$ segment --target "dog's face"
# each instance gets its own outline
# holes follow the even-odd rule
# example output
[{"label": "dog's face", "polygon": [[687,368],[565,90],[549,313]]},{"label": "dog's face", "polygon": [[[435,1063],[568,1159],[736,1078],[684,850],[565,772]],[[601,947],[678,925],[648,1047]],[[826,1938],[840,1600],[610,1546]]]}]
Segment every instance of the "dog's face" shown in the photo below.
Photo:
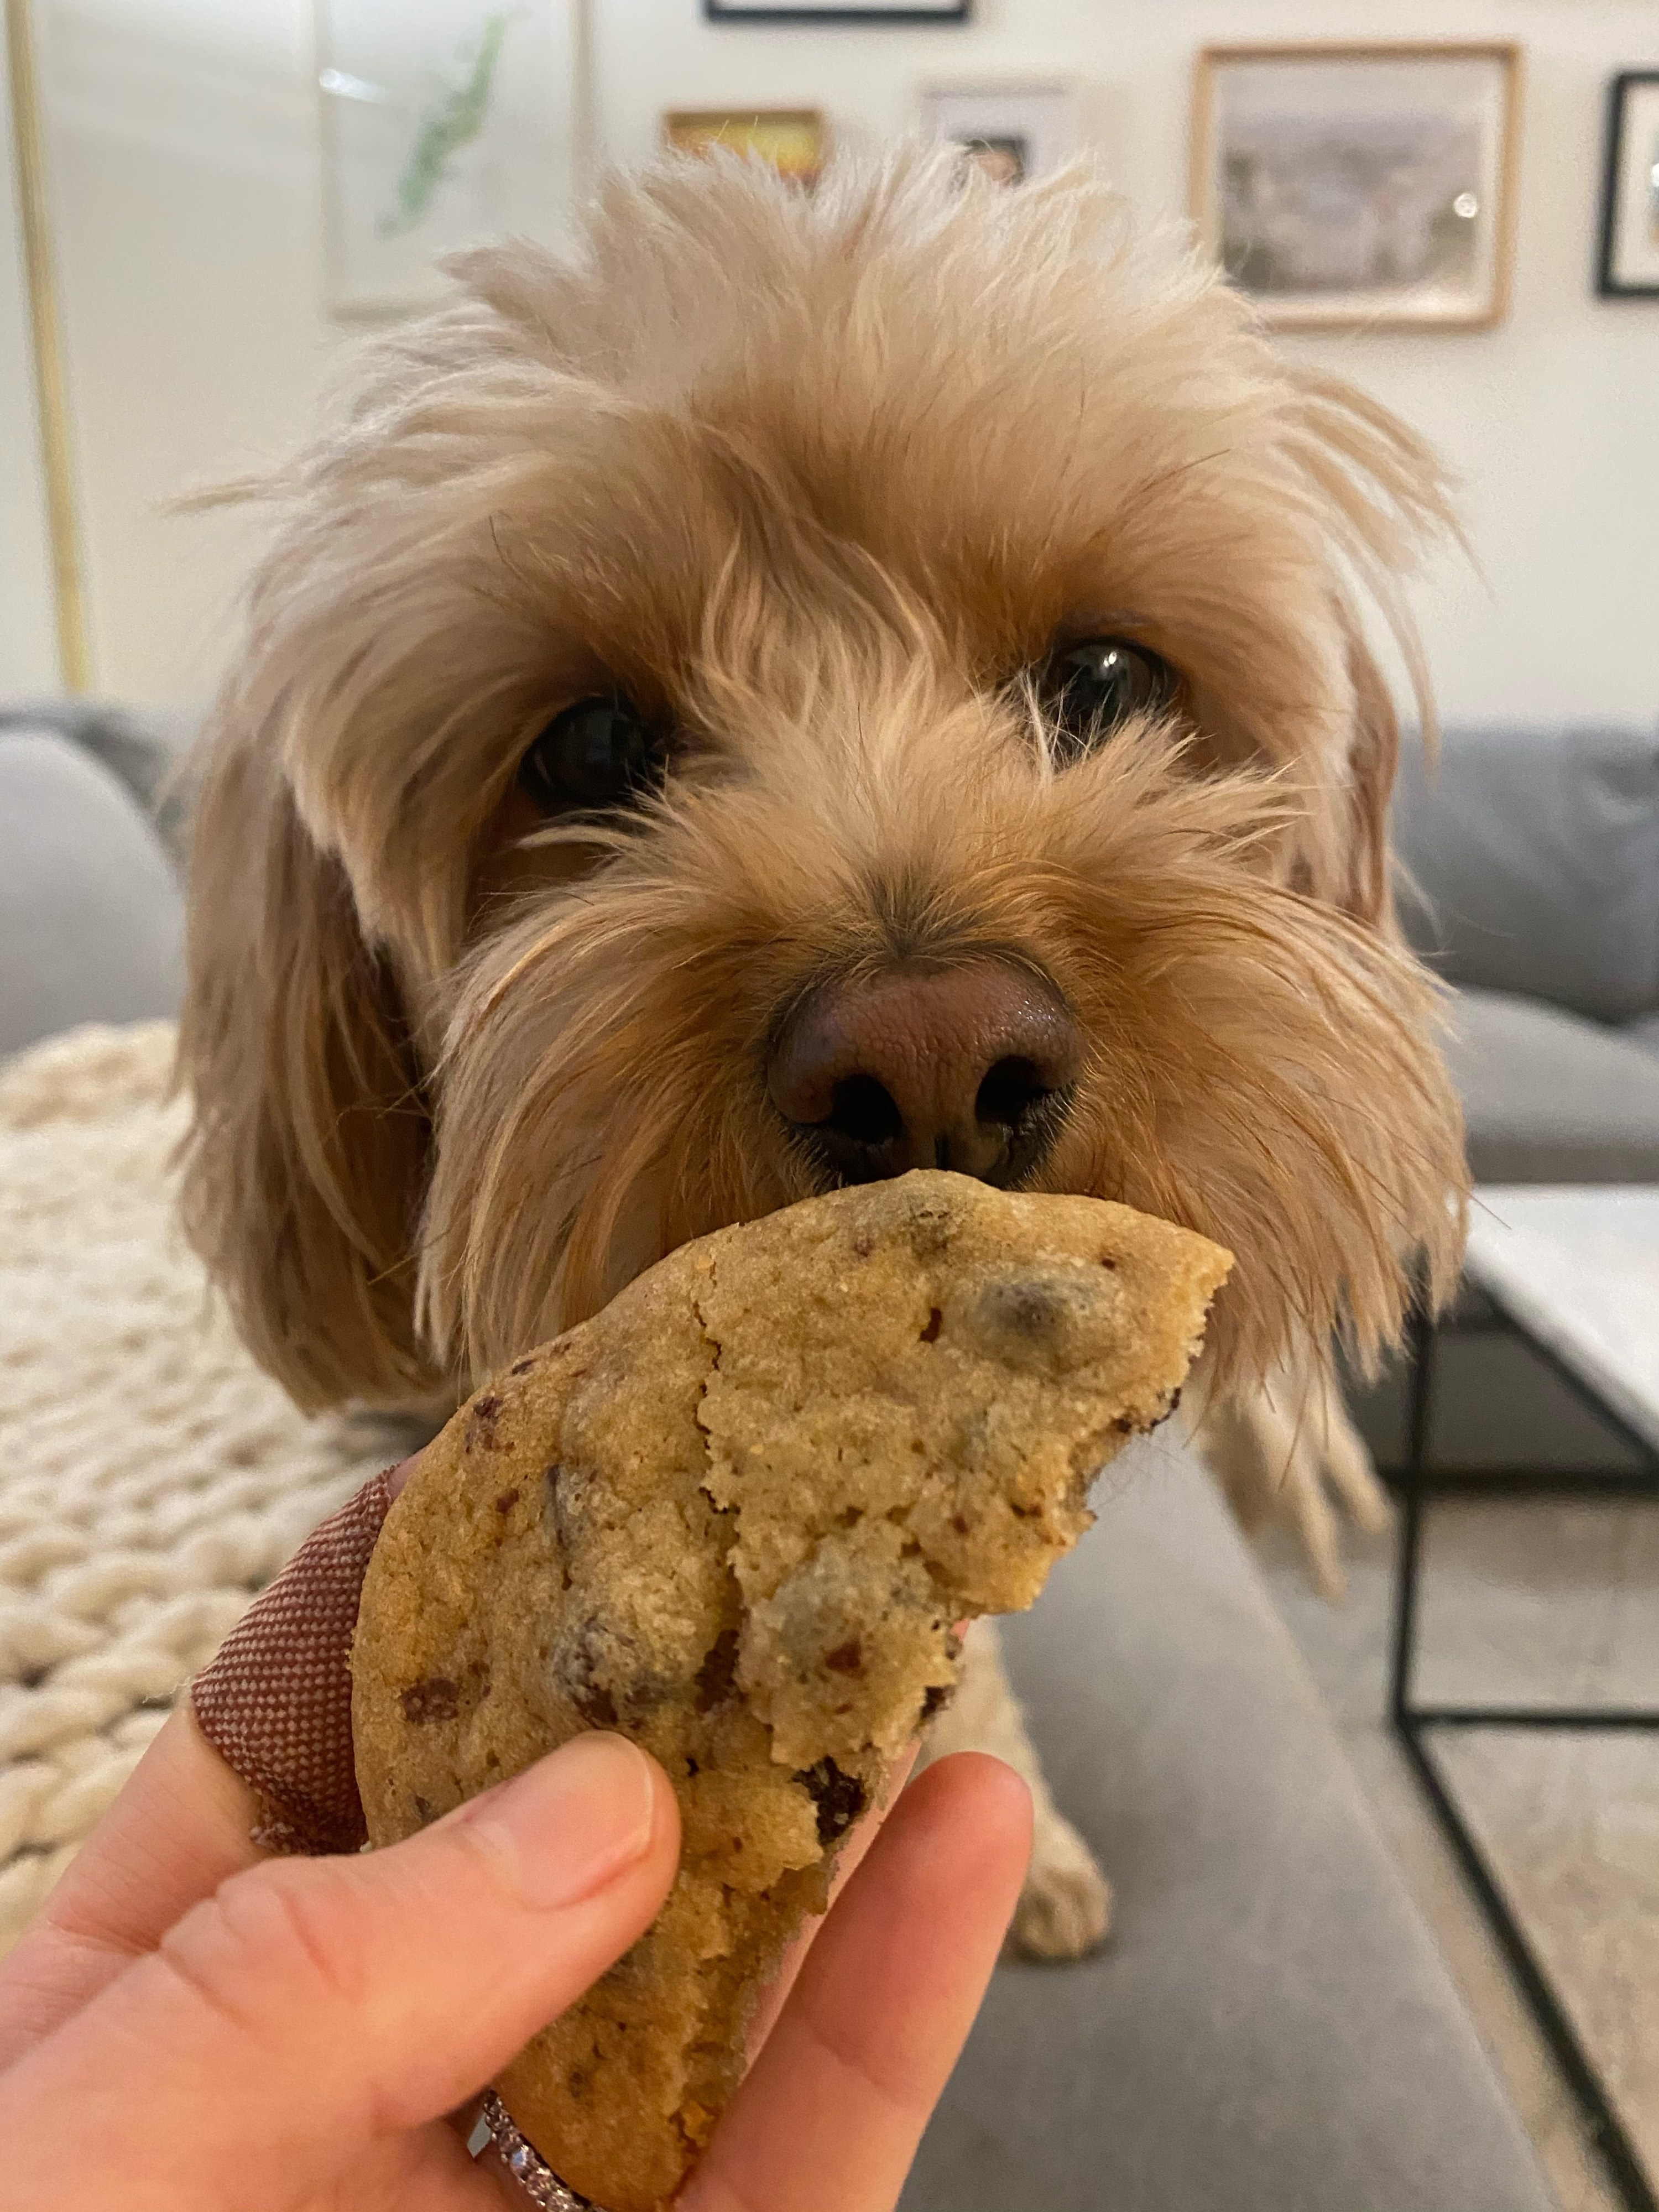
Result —
[{"label": "dog's face", "polygon": [[198,1096],[186,1216],[258,1355],[306,1402],[416,1397],[483,1372],[582,1316],[674,1243],[844,1181],[938,1164],[1029,1188],[1098,1193],[1200,1227],[1239,1255],[1213,1334],[1223,1370],[1259,1367],[1347,1323],[1365,1346],[1397,1327],[1411,1255],[1449,1265],[1462,1171],[1457,1116],[1432,1045],[1430,988],[1392,938],[1383,823],[1397,738],[1386,691],[1362,642],[1353,581],[1382,589],[1444,511],[1438,476],[1413,437],[1355,394],[1277,362],[1233,297],[1178,261],[1149,269],[1124,242],[1121,207],[1087,178],[1010,193],[918,155],[803,196],[751,169],[684,165],[610,188],[577,267],[520,247],[471,256],[460,305],[383,347],[349,406],[287,479],[294,506],[254,589],[250,646],[217,710],[198,825],[185,1061]]}]

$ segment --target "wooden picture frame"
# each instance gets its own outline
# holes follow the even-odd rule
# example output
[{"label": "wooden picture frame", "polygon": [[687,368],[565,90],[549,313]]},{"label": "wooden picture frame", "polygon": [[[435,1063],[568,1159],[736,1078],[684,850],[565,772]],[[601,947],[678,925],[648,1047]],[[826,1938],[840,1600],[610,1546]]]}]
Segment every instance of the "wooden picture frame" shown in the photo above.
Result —
[{"label": "wooden picture frame", "polygon": [[1273,326],[1295,328],[1480,330],[1500,324],[1508,312],[1513,260],[1522,72],[1522,48],[1514,41],[1297,42],[1205,47],[1196,60],[1191,140],[1190,208],[1200,240]]},{"label": "wooden picture frame", "polygon": [[1607,299],[1659,299],[1659,70],[1624,71],[1612,78],[1608,88],[1596,270],[1596,294]]},{"label": "wooden picture frame", "polygon": [[668,111],[662,118],[665,146],[691,153],[708,153],[718,146],[770,162],[785,177],[811,188],[816,183],[828,155],[828,128],[823,112],[815,109],[780,109],[776,110]]},{"label": "wooden picture frame", "polygon": [[12,435],[26,437],[33,426],[39,437],[59,676],[65,691],[80,695],[93,689],[94,673],[87,608],[85,552],[74,460],[74,439],[47,193],[46,153],[37,75],[31,0],[4,0],[4,25],[22,268],[37,421],[11,425]]}]

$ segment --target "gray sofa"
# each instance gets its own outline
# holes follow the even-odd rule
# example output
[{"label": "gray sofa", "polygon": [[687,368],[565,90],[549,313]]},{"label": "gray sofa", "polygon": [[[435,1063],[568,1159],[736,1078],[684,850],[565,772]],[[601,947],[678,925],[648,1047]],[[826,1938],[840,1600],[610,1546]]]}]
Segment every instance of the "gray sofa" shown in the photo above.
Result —
[{"label": "gray sofa", "polygon": [[1403,764],[1395,808],[1395,839],[1407,872],[1401,908],[1409,935],[1454,988],[1449,1056],[1468,1115],[1471,1166],[1480,1182],[1601,1182],[1659,1181],[1659,728],[1453,729],[1432,770],[1413,747]]},{"label": "gray sofa", "polygon": [[[1005,1966],[925,2142],[903,2203],[912,2212],[1548,2212],[1551,2200],[1516,2118],[1360,1798],[1331,1722],[1215,1489],[1189,1456],[1155,1439],[1118,1463],[1097,1526],[1032,1613],[1009,1624],[1010,1656],[1060,1800],[1099,1850],[1117,1887],[1118,1927],[1103,1953],[1078,1966]],[[167,1010],[179,989],[179,896],[170,862],[139,801],[155,789],[154,750],[143,774],[73,711],[0,722],[0,1040],[10,1048],[76,1020],[131,1018]]]}]

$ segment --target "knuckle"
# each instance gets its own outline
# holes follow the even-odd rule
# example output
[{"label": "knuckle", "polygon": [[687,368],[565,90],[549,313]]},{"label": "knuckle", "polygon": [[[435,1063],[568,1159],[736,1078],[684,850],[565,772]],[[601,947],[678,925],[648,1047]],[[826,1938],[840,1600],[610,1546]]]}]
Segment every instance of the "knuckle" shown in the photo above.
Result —
[{"label": "knuckle", "polygon": [[230,1880],[213,1897],[196,1907],[162,1940],[158,1954],[163,1963],[223,2024],[266,2040],[297,2012],[314,2019],[319,2010],[356,2010],[363,1995],[363,1955],[349,1887],[328,1862],[258,1866]]}]

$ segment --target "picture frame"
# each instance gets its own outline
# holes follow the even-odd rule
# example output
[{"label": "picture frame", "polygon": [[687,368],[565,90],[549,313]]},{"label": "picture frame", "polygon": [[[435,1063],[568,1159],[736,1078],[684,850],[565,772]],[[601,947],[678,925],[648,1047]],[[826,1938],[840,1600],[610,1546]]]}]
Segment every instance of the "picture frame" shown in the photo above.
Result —
[{"label": "picture frame", "polygon": [[1201,242],[1274,327],[1487,330],[1508,312],[1512,268],[1522,66],[1522,48],[1513,41],[1314,42],[1206,47],[1195,65],[1189,202]]},{"label": "picture frame", "polygon": [[94,672],[88,617],[86,545],[75,465],[75,441],[57,275],[57,258],[47,196],[47,156],[37,67],[32,0],[5,0],[3,30],[17,198],[18,231],[50,571],[50,587],[58,677],[65,691],[80,696],[94,689]]},{"label": "picture frame", "polygon": [[1616,75],[1609,83],[1596,272],[1597,295],[1608,299],[1659,298],[1659,70],[1632,70]]},{"label": "picture frame", "polygon": [[1078,86],[1068,79],[1009,79],[923,85],[919,94],[920,120],[926,135],[957,144],[1000,183],[1017,184],[1057,169],[1075,155],[1080,143]]},{"label": "picture frame", "polygon": [[573,209],[575,185],[574,0],[402,0],[392,9],[380,0],[314,0],[318,94],[320,104],[326,311],[344,324],[392,319],[439,303],[448,293],[437,258],[447,251],[508,234],[556,243]]},{"label": "picture frame", "polygon": [[766,161],[787,178],[811,189],[816,183],[828,156],[828,129],[823,113],[817,109],[740,111],[670,111],[663,116],[663,137],[665,146],[692,153],[706,153],[720,146]]},{"label": "picture frame", "polygon": [[971,0],[857,0],[854,5],[845,0],[704,0],[704,18],[712,22],[896,24],[964,23],[970,19]]}]

